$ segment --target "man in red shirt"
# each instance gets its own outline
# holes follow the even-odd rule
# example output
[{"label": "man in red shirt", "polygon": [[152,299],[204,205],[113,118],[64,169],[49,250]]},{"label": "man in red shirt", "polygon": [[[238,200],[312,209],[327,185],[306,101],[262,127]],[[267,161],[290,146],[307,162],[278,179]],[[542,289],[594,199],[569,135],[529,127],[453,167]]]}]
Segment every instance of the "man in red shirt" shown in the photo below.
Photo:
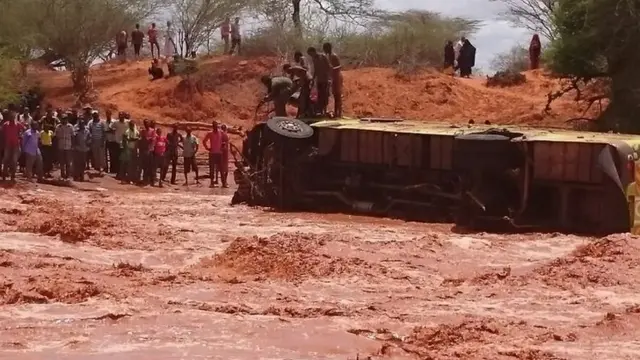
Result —
[{"label": "man in red shirt", "polygon": [[[148,36],[148,40],[150,45],[152,58],[159,58],[160,54],[159,45],[157,37],[158,33],[155,23],[152,23],[149,29],[147,34]],[[156,55],[154,55],[154,45],[156,49]]]},{"label": "man in red shirt", "polygon": [[221,39],[223,40],[224,44],[224,54],[227,54],[229,50],[229,42],[231,30],[230,18],[228,16],[222,24],[220,29],[221,33]]},{"label": "man in red shirt", "polygon": [[144,184],[153,184],[154,180],[154,173],[152,172],[153,160],[153,153],[155,149],[156,133],[155,122],[151,120],[146,120],[143,122],[144,128],[140,134],[141,139],[138,144],[139,148],[139,153],[140,169],[142,173],[142,180]]},{"label": "man in red shirt", "polygon": [[11,181],[15,181],[16,168],[18,159],[20,155],[20,138],[23,128],[21,124],[17,123],[15,111],[8,111],[9,119],[2,124],[2,129],[4,148],[2,163],[3,164],[2,181],[6,180],[6,176],[10,174]]},{"label": "man in red shirt", "polygon": [[217,122],[214,121],[212,124],[212,131],[207,134],[203,141],[203,145],[209,152],[210,187],[215,187],[218,182],[217,173],[220,169],[221,162],[222,158],[222,133],[223,132],[219,131]]},{"label": "man in red shirt", "polygon": [[[151,180],[151,186],[153,186],[156,178],[158,169],[162,170],[164,168],[166,147],[167,145],[167,139],[162,133],[162,131],[159,127],[156,131],[155,141],[152,158],[153,165],[152,169]],[[162,181],[162,176],[158,176],[158,186],[163,188]]]}]

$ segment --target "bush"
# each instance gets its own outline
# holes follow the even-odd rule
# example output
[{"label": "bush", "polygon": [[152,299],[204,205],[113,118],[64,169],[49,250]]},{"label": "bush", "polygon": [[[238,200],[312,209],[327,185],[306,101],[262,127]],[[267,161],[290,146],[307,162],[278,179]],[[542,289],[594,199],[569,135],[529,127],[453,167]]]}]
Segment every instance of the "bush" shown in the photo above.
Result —
[{"label": "bush", "polygon": [[468,36],[477,29],[478,22],[459,18],[449,18],[426,12],[411,11],[366,24],[366,29],[355,29],[342,26],[329,32],[307,30],[303,38],[298,37],[293,29],[283,28],[265,28],[257,31],[243,40],[243,54],[247,56],[277,56],[289,58],[296,49],[305,52],[307,47],[312,46],[320,49],[322,42],[331,42],[335,50],[340,56],[344,66],[352,67],[369,66],[412,68],[423,66],[441,66],[443,62],[443,50],[446,40],[454,40],[464,35]]},{"label": "bush", "polygon": [[17,71],[18,63],[13,60],[3,56],[0,53],[0,107],[4,108],[8,103],[15,103],[20,99],[18,85],[19,77]]},{"label": "bush", "polygon": [[521,72],[529,69],[529,56],[528,49],[523,46],[517,45],[512,48],[507,52],[499,54],[492,60],[491,65],[494,70],[500,72]]},{"label": "bush", "polygon": [[522,84],[526,82],[526,76],[519,72],[513,71],[499,71],[493,76],[487,76],[486,85],[488,87],[503,87],[514,86]]}]

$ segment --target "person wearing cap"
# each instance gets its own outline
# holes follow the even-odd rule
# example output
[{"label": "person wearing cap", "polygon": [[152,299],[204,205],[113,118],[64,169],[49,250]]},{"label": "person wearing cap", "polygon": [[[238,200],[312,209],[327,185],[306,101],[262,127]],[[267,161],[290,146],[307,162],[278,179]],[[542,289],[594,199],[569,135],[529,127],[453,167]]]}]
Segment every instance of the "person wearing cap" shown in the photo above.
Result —
[{"label": "person wearing cap", "polygon": [[156,133],[154,127],[154,122],[150,120],[144,120],[143,125],[144,127],[140,133],[140,140],[138,141],[139,153],[139,171],[142,177],[143,184],[148,184],[152,183],[152,179],[153,177],[151,173],[152,169],[152,156],[155,145],[155,139]]},{"label": "person wearing cap", "polygon": [[87,104],[82,108],[83,112],[81,119],[82,120],[84,120],[86,126],[92,119],[92,116],[93,110],[92,106]]},{"label": "person wearing cap", "polygon": [[78,113],[78,109],[72,108],[74,109],[69,109],[69,111],[67,113],[67,119],[68,123],[74,126],[77,124],[80,118],[79,114]]},{"label": "person wearing cap", "polygon": [[209,152],[209,169],[210,187],[212,188],[218,184],[218,173],[220,169],[220,165],[222,157],[222,134],[220,130],[216,121],[213,121],[212,126],[212,130],[205,137],[203,141],[203,145],[205,149]]},{"label": "person wearing cap", "polygon": [[155,130],[156,134],[155,139],[155,143],[152,156],[153,163],[151,175],[152,177],[151,182],[151,186],[153,186],[157,175],[157,171],[160,170],[160,175],[158,178],[158,186],[163,188],[162,170],[164,167],[165,160],[165,156],[167,141],[166,136],[163,135],[162,130],[159,128]]},{"label": "person wearing cap", "polygon": [[229,143],[229,139],[227,131],[227,126],[223,123],[220,128],[222,136],[222,142],[221,146],[222,152],[222,156],[219,170],[220,172],[220,176],[223,189],[228,187],[227,177],[228,178],[229,153],[230,144]]},{"label": "person wearing cap", "polygon": [[100,119],[98,111],[93,111],[92,116],[92,120],[89,124],[89,131],[91,135],[91,151],[93,167],[101,176],[105,166],[105,157],[106,137],[105,126],[101,119]]},{"label": "person wearing cap", "polygon": [[68,122],[69,118],[69,114],[63,114],[61,118],[61,123],[56,128],[54,134],[56,140],[57,158],[60,165],[61,173],[61,177],[66,180],[71,174],[71,169],[73,145],[74,127]]}]

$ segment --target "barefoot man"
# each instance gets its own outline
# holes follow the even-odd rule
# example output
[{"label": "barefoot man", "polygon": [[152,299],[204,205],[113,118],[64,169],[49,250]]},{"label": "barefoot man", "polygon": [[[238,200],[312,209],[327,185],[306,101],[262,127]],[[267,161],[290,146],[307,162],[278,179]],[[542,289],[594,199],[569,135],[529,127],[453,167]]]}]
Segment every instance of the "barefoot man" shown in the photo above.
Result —
[{"label": "barefoot man", "polygon": [[332,81],[331,84],[332,92],[334,99],[334,118],[342,118],[342,95],[343,77],[341,71],[341,65],[339,57],[332,51],[332,47],[331,43],[323,43],[323,51],[328,58],[331,66],[331,77]]},{"label": "barefoot man", "polygon": [[192,135],[191,129],[186,129],[186,135],[183,140],[183,155],[184,165],[185,185],[188,185],[188,173],[193,169],[195,173],[196,184],[199,184],[198,175],[198,170],[196,162],[196,156],[199,146],[198,138]]}]

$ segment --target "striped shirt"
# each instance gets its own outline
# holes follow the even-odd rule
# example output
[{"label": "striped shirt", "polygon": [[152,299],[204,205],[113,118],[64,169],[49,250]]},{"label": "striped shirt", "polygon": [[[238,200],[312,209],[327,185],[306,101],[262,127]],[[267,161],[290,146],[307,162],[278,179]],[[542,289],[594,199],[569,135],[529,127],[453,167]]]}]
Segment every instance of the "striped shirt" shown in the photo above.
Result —
[{"label": "striped shirt", "polygon": [[92,144],[96,145],[96,146],[104,143],[106,139],[105,124],[101,120],[95,121],[95,120],[89,123],[89,130],[91,134]]},{"label": "striped shirt", "polygon": [[62,124],[58,125],[55,131],[55,136],[57,140],[57,145],[60,150],[72,150],[72,141],[74,133],[74,129],[71,124],[67,123],[68,124]]},{"label": "striped shirt", "polygon": [[91,141],[91,135],[89,130],[85,128],[83,129],[78,129],[74,135],[74,150],[79,151],[83,151],[85,152],[89,150],[89,145]]}]

